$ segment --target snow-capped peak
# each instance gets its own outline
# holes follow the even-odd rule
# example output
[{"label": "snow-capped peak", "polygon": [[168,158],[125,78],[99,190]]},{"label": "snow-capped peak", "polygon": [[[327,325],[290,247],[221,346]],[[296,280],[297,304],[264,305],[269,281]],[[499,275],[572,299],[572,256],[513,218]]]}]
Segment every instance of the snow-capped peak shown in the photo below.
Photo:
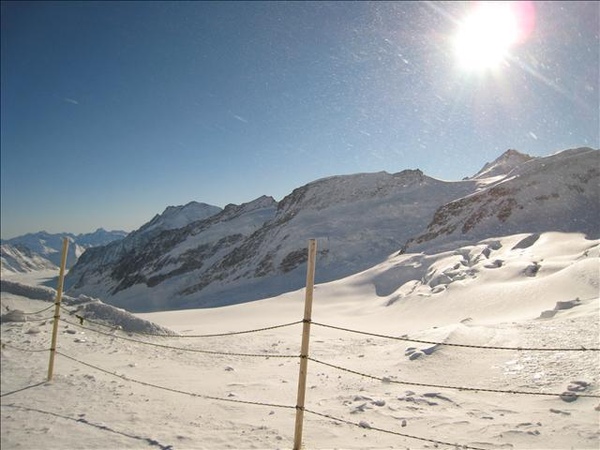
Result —
[{"label": "snow-capped peak", "polygon": [[492,162],[486,163],[480,171],[471,178],[476,179],[480,179],[508,175],[512,170],[520,165],[533,159],[534,159],[531,155],[521,153],[514,149],[510,149],[505,152],[502,155]]},{"label": "snow-capped peak", "polygon": [[224,212],[235,211],[237,214],[242,213],[246,213],[258,209],[277,207],[277,203],[275,199],[270,196],[262,195],[256,199],[249,202],[240,205],[232,204],[225,205]]},{"label": "snow-capped peak", "polygon": [[194,201],[185,205],[175,206],[168,206],[161,215],[157,215],[146,225],[139,230],[146,232],[152,230],[169,230],[183,227],[193,222],[206,219],[222,211],[220,207]]}]

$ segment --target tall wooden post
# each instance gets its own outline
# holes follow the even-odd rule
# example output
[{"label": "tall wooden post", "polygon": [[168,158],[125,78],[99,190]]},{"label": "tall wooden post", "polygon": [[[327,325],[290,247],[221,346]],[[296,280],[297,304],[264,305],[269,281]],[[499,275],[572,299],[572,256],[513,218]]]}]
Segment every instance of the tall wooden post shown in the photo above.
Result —
[{"label": "tall wooden post", "polygon": [[69,239],[65,237],[63,240],[61,264],[60,269],[55,306],[53,329],[50,352],[50,356],[48,372],[48,381],[51,381],[53,376],[54,362],[56,350],[58,329],[60,317],[60,309],[62,297],[62,293],[64,284],[64,279]]},{"label": "tall wooden post", "polygon": [[305,303],[300,361],[298,388],[296,410],[296,417],[293,450],[301,450],[306,387],[307,369],[309,350],[310,329],[313,297],[317,243],[315,239],[310,239],[308,245],[308,258],[305,299]]}]

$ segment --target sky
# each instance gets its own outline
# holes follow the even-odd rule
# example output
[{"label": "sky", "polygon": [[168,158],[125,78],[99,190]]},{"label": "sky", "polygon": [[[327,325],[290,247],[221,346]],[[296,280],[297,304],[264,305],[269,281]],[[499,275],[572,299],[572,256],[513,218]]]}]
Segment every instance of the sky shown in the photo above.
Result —
[{"label": "sky", "polygon": [[[35,231],[85,233],[100,228],[134,231],[168,206],[197,201],[219,206],[244,203],[266,194],[280,200],[294,189],[324,176],[418,168],[434,178],[457,180],[469,176],[510,148],[538,157],[575,147],[599,147],[600,7],[596,2],[530,2],[504,5],[513,12],[517,31],[495,30],[503,15],[494,12],[492,26],[479,19],[469,28],[482,5],[471,2],[1,2],[1,233],[3,240]],[[474,44],[485,57],[498,53],[500,37],[509,40],[497,61],[473,60]],[[468,50],[458,44],[460,36],[466,36]]]}]

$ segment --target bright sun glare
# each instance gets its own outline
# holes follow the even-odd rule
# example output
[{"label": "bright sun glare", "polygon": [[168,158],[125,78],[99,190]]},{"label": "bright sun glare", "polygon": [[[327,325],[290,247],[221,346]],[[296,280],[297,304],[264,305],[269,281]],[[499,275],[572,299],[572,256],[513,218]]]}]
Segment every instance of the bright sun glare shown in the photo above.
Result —
[{"label": "bright sun glare", "polygon": [[454,42],[454,48],[460,67],[468,72],[483,72],[496,69],[504,62],[509,53],[510,48],[521,39],[523,31],[520,27],[518,11],[515,7],[515,2],[479,2],[473,12],[460,23]]}]

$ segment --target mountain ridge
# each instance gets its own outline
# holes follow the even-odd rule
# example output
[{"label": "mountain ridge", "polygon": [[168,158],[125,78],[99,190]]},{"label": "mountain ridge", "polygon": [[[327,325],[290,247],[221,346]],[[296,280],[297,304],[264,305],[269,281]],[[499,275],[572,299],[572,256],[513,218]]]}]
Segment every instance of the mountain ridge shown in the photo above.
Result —
[{"label": "mountain ridge", "polygon": [[[177,230],[167,230],[134,242],[143,227],[109,249],[86,253],[68,275],[67,284],[73,291],[104,298],[122,307],[143,308],[166,297],[171,298],[170,306],[180,308],[201,305],[230,304],[278,293],[301,285],[305,281],[302,266],[306,260],[306,240],[315,236],[322,238],[326,246],[319,251],[325,259],[318,280],[327,281],[368,268],[402,245],[413,233],[421,229],[440,203],[471,191],[476,182],[445,182],[428,177],[418,170],[409,170],[393,174],[385,173],[344,175],[320,179],[296,189],[279,202],[265,196],[238,207],[230,206],[220,213]],[[236,224],[246,223],[245,229],[232,228],[230,220],[225,220],[229,208],[239,208],[245,212],[236,215]],[[364,245],[369,245],[370,253],[359,258]],[[265,207],[254,211],[248,206],[256,203]],[[357,214],[357,209],[370,210],[370,214]],[[398,231],[396,225],[402,219],[404,228]]]},{"label": "mountain ridge", "polygon": [[[221,208],[196,202],[177,207],[170,207],[122,240],[87,250],[68,274],[66,285],[72,295],[83,294],[101,298],[114,305],[135,311],[221,306],[254,300],[300,288],[304,285],[307,238],[318,238],[319,244],[317,282],[330,281],[363,271],[400,252],[422,252],[459,242],[472,242],[502,234],[545,231],[574,231],[597,235],[598,191],[596,183],[599,151],[588,148],[577,148],[540,158],[508,150],[471,177],[458,181],[444,181],[429,177],[417,168],[393,173],[382,172],[332,176],[316,180],[295,189],[280,201],[264,195],[241,205],[231,204]],[[580,220],[565,221],[572,215]],[[186,224],[175,229],[172,224]]]},{"label": "mountain ridge", "polygon": [[[421,251],[456,241],[474,241],[505,230],[536,231],[554,227],[551,220],[538,220],[539,207],[528,211],[522,203],[538,202],[551,209],[554,220],[572,213],[582,215],[585,210],[593,212],[584,222],[574,222],[564,230],[595,232],[593,202],[599,196],[592,180],[598,175],[592,170],[599,152],[591,149],[574,149],[544,158],[536,158],[510,150],[486,165],[473,177],[460,181],[448,182],[431,178],[418,169],[410,169],[392,174],[385,172],[363,173],[322,178],[295,189],[279,202],[265,196],[242,205],[229,205],[221,212],[178,229],[161,231],[136,244],[133,239],[137,232],[112,247],[124,246],[121,252],[98,248],[88,258],[84,256],[68,275],[68,285],[73,292],[100,297],[118,306],[140,311],[218,306],[253,300],[299,288],[304,284],[307,238],[318,238],[320,242],[317,282],[331,281],[369,268],[401,249],[405,251]],[[569,183],[560,183],[560,171],[569,169]],[[537,228],[530,225],[537,221],[541,223]]]},{"label": "mountain ridge", "polygon": [[600,218],[598,200],[600,196],[597,180],[600,176],[600,153],[595,149],[579,148],[546,157],[526,159],[524,163],[510,169],[506,177],[488,184],[476,192],[464,198],[458,199],[442,207],[437,211],[424,233],[411,239],[404,245],[402,252],[418,252],[434,243],[455,242],[459,235],[469,235],[471,239],[487,237],[496,228],[501,227],[505,234],[547,231],[582,232],[594,239],[598,238]]},{"label": "mountain ridge", "polygon": [[35,267],[50,268],[60,266],[62,254],[62,245],[64,237],[69,239],[70,243],[68,251],[66,264],[68,268],[72,267],[80,256],[88,248],[105,245],[110,242],[124,238],[128,233],[120,230],[108,231],[98,227],[94,232],[75,234],[66,232],[60,233],[50,233],[43,231],[28,234],[1,241],[2,254],[1,263],[2,271],[13,272],[27,272],[33,270],[41,270]]}]

